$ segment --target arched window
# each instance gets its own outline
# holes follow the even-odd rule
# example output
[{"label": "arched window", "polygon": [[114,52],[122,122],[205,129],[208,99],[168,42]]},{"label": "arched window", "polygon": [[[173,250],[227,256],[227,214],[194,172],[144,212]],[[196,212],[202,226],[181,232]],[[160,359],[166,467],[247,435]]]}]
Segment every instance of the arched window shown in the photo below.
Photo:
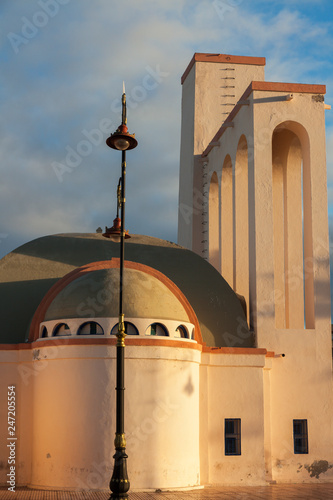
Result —
[{"label": "arched window", "polygon": [[48,336],[48,331],[46,327],[44,326],[42,329],[41,336],[39,337],[43,338],[47,338]]},{"label": "arched window", "polygon": [[103,329],[102,328],[98,323],[94,322],[86,322],[80,326],[78,331],[78,335],[103,335],[104,333]]},{"label": "arched window", "polygon": [[[138,329],[136,327],[133,323],[124,321],[125,329],[125,333],[128,335],[139,335]],[[116,335],[118,331],[118,324],[119,323],[115,324],[111,331],[111,335]]]},{"label": "arched window", "polygon": [[188,332],[186,327],[183,325],[179,325],[176,330],[175,333],[174,337],[179,338],[189,338]]},{"label": "arched window", "polygon": [[165,326],[160,323],[152,323],[147,329],[145,333],[146,335],[159,336],[169,336],[168,332]]},{"label": "arched window", "polygon": [[53,336],[67,336],[71,335],[71,332],[69,326],[65,323],[60,323],[54,328],[53,332]]},{"label": "arched window", "polygon": [[274,256],[275,323],[277,328],[314,328],[314,291],[313,262],[312,223],[312,205],[308,137],[302,126],[294,122],[288,122],[279,125],[274,131],[272,141],[272,148],[273,208]]}]

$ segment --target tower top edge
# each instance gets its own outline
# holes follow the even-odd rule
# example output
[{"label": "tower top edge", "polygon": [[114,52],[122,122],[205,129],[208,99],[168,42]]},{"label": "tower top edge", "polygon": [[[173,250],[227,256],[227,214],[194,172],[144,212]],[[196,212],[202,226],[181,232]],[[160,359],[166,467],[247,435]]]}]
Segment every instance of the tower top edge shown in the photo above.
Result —
[{"label": "tower top edge", "polygon": [[256,65],[259,66],[265,66],[266,62],[266,58],[264,57],[241,56],[224,54],[208,53],[195,53],[181,78],[181,84],[183,84],[192,68],[196,62],[222,63],[231,64]]}]

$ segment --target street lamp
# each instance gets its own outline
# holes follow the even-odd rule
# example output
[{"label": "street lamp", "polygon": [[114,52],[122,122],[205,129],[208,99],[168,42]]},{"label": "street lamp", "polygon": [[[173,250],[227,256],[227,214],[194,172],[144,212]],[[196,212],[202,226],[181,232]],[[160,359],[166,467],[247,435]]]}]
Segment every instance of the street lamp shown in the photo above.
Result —
[{"label": "street lamp", "polygon": [[[130,486],[127,471],[127,465],[126,442],[124,430],[124,368],[125,330],[123,307],[123,289],[124,283],[123,279],[124,267],[124,244],[126,236],[125,227],[125,190],[126,168],[126,151],[135,148],[138,144],[134,134],[129,134],[127,127],[125,86],[123,84],[122,105],[122,122],[114,134],[112,134],[105,142],[110,148],[122,151],[121,179],[117,189],[118,196],[117,215],[119,215],[119,204],[121,209],[120,244],[120,277],[119,300],[119,317],[116,350],[116,424],[114,465],[113,473],[110,482],[110,489],[112,493],[109,500],[127,499]],[[107,230],[105,236],[107,236]]]}]

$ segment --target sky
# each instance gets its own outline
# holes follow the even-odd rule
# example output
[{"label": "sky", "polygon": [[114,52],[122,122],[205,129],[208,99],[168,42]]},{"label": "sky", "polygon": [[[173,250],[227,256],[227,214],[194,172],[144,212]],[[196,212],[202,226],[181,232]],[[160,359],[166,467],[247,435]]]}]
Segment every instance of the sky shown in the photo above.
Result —
[{"label": "sky", "polygon": [[[98,227],[111,226],[116,212],[116,188],[120,172],[120,154],[105,146],[105,140],[121,122],[120,104],[123,80],[126,86],[129,133],[135,133],[140,146],[127,153],[126,227],[131,233],[145,234],[176,242],[177,236],[179,158],[180,154],[181,76],[195,52],[201,52],[266,57],[265,80],[327,85],[326,104],[333,104],[333,8],[330,0],[159,0],[0,0],[1,43],[0,50],[1,71],[0,76],[0,172],[0,258],[23,243],[44,235],[68,232],[95,232]],[[333,111],[326,111],[327,164],[330,224],[333,230]]]}]

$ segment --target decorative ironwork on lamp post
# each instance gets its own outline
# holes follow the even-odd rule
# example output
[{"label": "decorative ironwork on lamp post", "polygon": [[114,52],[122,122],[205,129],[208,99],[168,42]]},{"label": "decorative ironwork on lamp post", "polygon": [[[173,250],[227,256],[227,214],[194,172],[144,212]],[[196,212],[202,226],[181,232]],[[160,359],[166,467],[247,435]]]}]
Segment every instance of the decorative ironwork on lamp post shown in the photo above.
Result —
[{"label": "decorative ironwork on lamp post", "polygon": [[116,352],[116,424],[114,466],[113,473],[110,482],[110,489],[112,493],[109,500],[127,499],[130,486],[127,471],[127,465],[126,442],[124,430],[124,371],[125,328],[123,308],[123,300],[124,282],[123,278],[124,270],[124,244],[126,236],[125,225],[125,191],[126,169],[126,151],[135,148],[138,144],[134,134],[129,134],[127,126],[125,85],[123,86],[122,103],[122,122],[116,131],[105,142],[110,148],[122,151],[121,176],[117,191],[117,216],[114,222],[113,228],[106,229],[104,236],[111,237],[112,229],[119,229],[119,205],[121,210],[120,225],[120,280],[119,287],[119,320],[117,337]]},{"label": "decorative ironwork on lamp post", "polygon": [[[122,179],[120,178],[118,183],[117,190],[117,210],[116,217],[113,221],[113,226],[109,228],[105,226],[105,231],[102,236],[109,238],[116,242],[120,242],[121,240],[121,219],[119,216],[119,211],[121,208],[121,181]],[[130,235],[128,234],[128,230],[125,230],[125,239],[129,239]]]}]

